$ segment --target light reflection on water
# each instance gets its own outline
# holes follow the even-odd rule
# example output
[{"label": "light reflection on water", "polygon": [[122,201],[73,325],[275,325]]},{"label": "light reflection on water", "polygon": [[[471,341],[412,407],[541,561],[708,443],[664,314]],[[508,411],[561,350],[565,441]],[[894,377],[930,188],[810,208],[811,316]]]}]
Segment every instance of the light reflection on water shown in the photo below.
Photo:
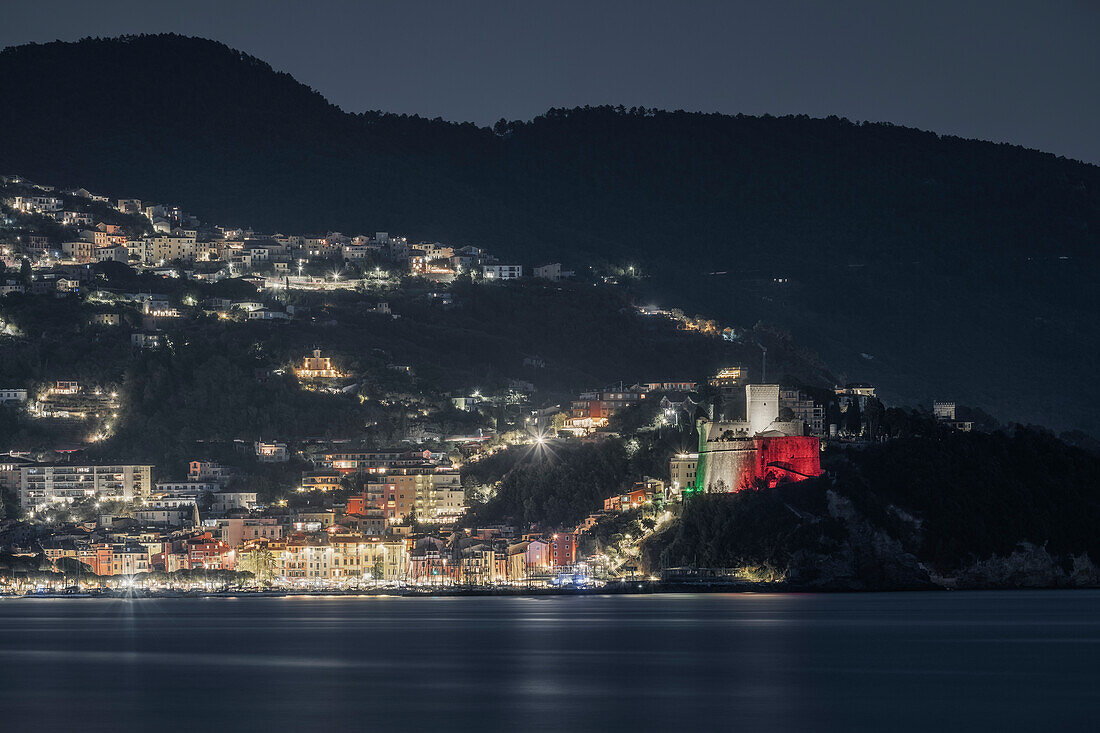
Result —
[{"label": "light reflection on water", "polygon": [[405,730],[930,730],[1093,730],[1100,707],[1100,592],[1065,592],[791,595],[767,594],[509,598],[300,598],[3,600],[0,604],[0,715],[5,730],[175,730],[195,727],[243,730],[331,730],[333,726]]}]

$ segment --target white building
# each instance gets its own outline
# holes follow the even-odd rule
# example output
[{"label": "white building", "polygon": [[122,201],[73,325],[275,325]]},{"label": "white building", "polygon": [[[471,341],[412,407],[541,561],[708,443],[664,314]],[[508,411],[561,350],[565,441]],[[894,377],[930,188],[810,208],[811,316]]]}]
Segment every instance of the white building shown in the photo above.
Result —
[{"label": "white building", "polygon": [[745,386],[746,392],[746,414],[748,426],[747,431],[750,436],[760,434],[769,429],[779,430],[789,435],[800,435],[802,427],[799,420],[796,426],[785,423],[777,423],[779,412],[779,384],[749,384]]},{"label": "white building", "polygon": [[129,501],[150,496],[152,486],[151,476],[153,467],[149,465],[72,465],[65,464],[48,465],[39,464],[20,468],[19,502],[24,510],[36,509],[48,506],[52,503],[65,503],[88,497],[96,497]]},{"label": "white building", "polygon": [[63,201],[59,198],[51,196],[16,196],[12,201],[12,207],[17,210],[26,213],[38,213],[61,212],[63,205]]},{"label": "white building", "polygon": [[802,420],[809,428],[811,434],[821,436],[825,434],[824,407],[802,393],[798,390],[783,390],[780,394],[780,407],[790,409],[796,419]]},{"label": "white building", "polygon": [[83,225],[90,226],[92,223],[92,216],[86,212],[67,211],[62,212],[61,223],[65,226],[74,226]]},{"label": "white building", "polygon": [[357,237],[349,244],[343,245],[342,250],[343,258],[347,260],[360,260],[370,258],[374,252],[379,251],[379,247],[373,243],[357,241],[361,238]]},{"label": "white building", "polygon": [[519,265],[484,265],[482,268],[482,274],[485,279],[494,280],[505,280],[522,278],[523,272],[523,268]]},{"label": "white building", "polygon": [[197,496],[189,494],[162,494],[142,501],[141,508],[134,512],[134,518],[144,524],[168,526],[188,526],[197,524],[199,520]]},{"label": "white building", "polygon": [[211,511],[215,513],[225,513],[232,510],[243,509],[251,511],[257,504],[258,498],[256,492],[238,491],[225,491],[213,493],[213,501],[211,507]]},{"label": "white building", "polygon": [[213,481],[191,481],[175,481],[157,482],[155,485],[156,493],[184,494],[188,494],[196,496],[208,492],[212,493],[220,491],[222,487],[221,483]]},{"label": "white building", "polygon": [[28,392],[26,389],[16,388],[0,388],[0,403],[13,402],[26,402],[28,398]]},{"label": "white building", "polygon": [[847,404],[851,402],[857,403],[861,411],[865,409],[868,400],[876,398],[876,393],[875,389],[872,385],[865,383],[850,383],[845,386],[836,388],[835,393],[839,399],[843,410],[847,410]]},{"label": "white building", "polygon": [[285,443],[277,442],[266,442],[258,441],[254,443],[256,457],[262,462],[285,462],[289,460],[289,453]]}]

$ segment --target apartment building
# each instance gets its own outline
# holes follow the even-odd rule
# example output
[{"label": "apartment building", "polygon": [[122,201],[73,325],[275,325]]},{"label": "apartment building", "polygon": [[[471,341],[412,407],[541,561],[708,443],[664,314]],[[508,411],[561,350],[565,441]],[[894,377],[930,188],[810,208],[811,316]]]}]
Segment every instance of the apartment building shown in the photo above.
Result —
[{"label": "apartment building", "polygon": [[355,535],[312,533],[291,537],[284,543],[273,543],[269,546],[276,558],[276,574],[289,580],[310,581],[324,581],[360,579],[394,581],[403,580],[408,573],[408,556],[404,542],[371,540]]},{"label": "apartment building", "polygon": [[420,466],[431,461],[431,452],[426,450],[417,451],[403,450],[353,450],[351,451],[335,451],[322,454],[319,463],[320,467],[333,469],[341,473],[372,473],[391,468]]},{"label": "apartment building", "polygon": [[419,519],[427,521],[448,521],[465,513],[465,494],[458,469],[428,466],[393,469],[370,479],[367,484],[367,493],[376,498],[378,506],[387,520],[396,522],[414,512]]},{"label": "apartment building", "polygon": [[674,455],[670,460],[670,483],[672,496],[679,496],[683,491],[693,489],[695,485],[698,465],[698,453],[680,453]]},{"label": "apartment building", "polygon": [[68,259],[81,263],[88,263],[96,261],[96,246],[94,243],[82,240],[62,242],[62,253]]},{"label": "apartment building", "polygon": [[196,257],[196,240],[194,236],[180,235],[151,237],[144,240],[144,249],[142,260],[145,264],[153,264],[161,262],[170,262],[174,260],[194,261]]},{"label": "apartment building", "polygon": [[152,465],[99,465],[37,464],[20,468],[20,481],[19,494],[20,504],[24,510],[39,509],[54,503],[70,502],[87,497],[97,497],[130,501],[150,496],[152,486]]},{"label": "apartment building", "polygon": [[795,419],[804,422],[812,435],[823,436],[825,432],[825,424],[824,407],[814,402],[814,400],[797,390],[781,390],[780,395],[780,408],[791,410]]}]

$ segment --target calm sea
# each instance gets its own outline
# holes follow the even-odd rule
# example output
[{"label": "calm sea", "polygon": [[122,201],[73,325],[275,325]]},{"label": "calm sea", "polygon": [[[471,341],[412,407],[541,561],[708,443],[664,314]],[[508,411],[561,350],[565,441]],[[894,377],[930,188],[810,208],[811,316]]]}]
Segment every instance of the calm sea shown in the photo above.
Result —
[{"label": "calm sea", "polygon": [[826,595],[762,594],[512,598],[251,598],[114,600],[100,599],[0,599],[0,731],[351,731],[368,730],[557,731],[946,731],[1063,731],[1100,729],[1100,593],[1052,591]]}]

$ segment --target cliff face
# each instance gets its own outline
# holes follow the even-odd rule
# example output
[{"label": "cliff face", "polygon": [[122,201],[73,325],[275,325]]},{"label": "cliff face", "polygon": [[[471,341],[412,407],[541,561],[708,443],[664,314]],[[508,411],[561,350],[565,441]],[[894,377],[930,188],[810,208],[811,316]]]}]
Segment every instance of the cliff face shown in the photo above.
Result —
[{"label": "cliff face", "polygon": [[941,575],[933,573],[930,577],[933,583],[946,588],[963,589],[1025,588],[1069,588],[1100,587],[1100,571],[1087,554],[1083,555],[1053,556],[1046,548],[1023,542],[1008,556],[995,556],[969,564],[955,572]]},{"label": "cliff face", "polygon": [[[1092,558],[1097,556],[1094,520],[1100,505],[1100,459],[1061,443],[1047,434],[1020,429],[1013,436],[947,434],[830,455],[831,475],[764,490],[690,497],[677,521],[643,546],[642,558],[648,572],[681,566],[736,568],[743,578],[766,583],[781,582],[799,588],[838,590],[1095,587],[1100,585],[1100,574]],[[938,456],[899,473],[907,459],[931,447]],[[980,481],[952,462],[955,455],[966,455],[966,466],[980,466],[987,480]],[[894,468],[880,475],[879,461]]]},{"label": "cliff face", "polygon": [[[663,566],[682,564],[672,559],[688,550],[700,522],[708,527],[696,536],[695,543],[707,545],[704,562],[716,561],[720,567],[737,569],[741,578],[763,583],[780,583],[799,588],[829,590],[923,589],[938,587],[906,543],[871,522],[854,508],[851,501],[828,488],[817,498],[803,486],[795,493],[789,485],[755,492],[756,496],[729,494],[694,498],[676,524],[643,546],[642,558],[647,572],[658,573]],[[774,544],[748,529],[748,524],[756,524],[775,537]]]}]

